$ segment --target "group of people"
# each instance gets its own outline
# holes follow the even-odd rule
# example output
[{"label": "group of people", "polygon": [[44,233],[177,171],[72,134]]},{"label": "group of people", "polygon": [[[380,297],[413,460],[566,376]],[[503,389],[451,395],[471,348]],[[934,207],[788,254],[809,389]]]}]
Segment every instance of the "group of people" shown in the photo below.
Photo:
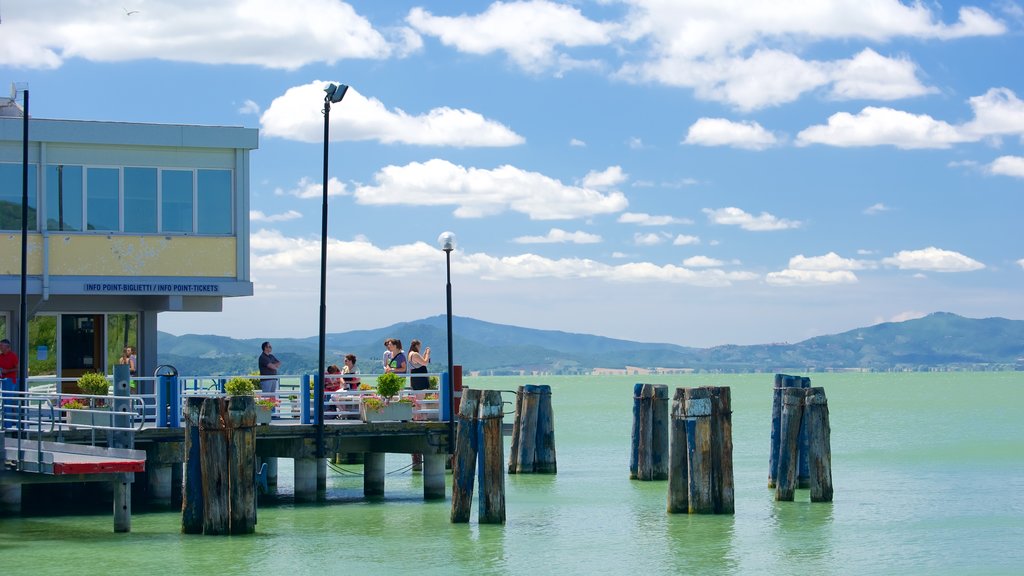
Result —
[{"label": "group of people", "polygon": [[[403,349],[401,339],[389,338],[384,341],[385,350],[382,360],[384,371],[394,373],[427,373],[430,360],[430,347],[426,347],[421,351],[422,343],[417,338],[411,341],[408,355]],[[342,390],[357,390],[361,382],[356,367],[357,357],[353,354],[345,354],[342,368],[334,364],[328,366],[324,384],[325,392],[336,392]],[[273,354],[270,342],[262,342],[262,352],[258,360],[259,373],[261,377],[261,392],[272,393],[279,389],[279,380],[273,377],[278,375],[281,363]],[[425,376],[411,376],[410,387],[414,390],[424,390],[429,388],[429,378]]]},{"label": "group of people", "polygon": [[[382,360],[385,372],[400,373],[427,373],[430,360],[430,346],[420,350],[422,343],[417,338],[411,341],[408,356],[403,350],[401,340],[394,338],[389,338],[384,341],[385,351]],[[424,390],[429,388],[429,378],[424,376],[412,376],[410,380],[410,387],[414,390]]]}]

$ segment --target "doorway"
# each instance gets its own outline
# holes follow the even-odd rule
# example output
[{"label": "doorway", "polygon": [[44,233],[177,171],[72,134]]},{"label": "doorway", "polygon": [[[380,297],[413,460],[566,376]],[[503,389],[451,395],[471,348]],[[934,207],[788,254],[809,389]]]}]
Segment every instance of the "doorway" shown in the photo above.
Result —
[{"label": "doorway", "polygon": [[[105,323],[103,314],[61,314],[60,352],[60,366],[61,376],[67,378],[76,378],[87,372],[105,373],[104,334]],[[72,383],[66,383],[61,387],[68,391],[73,392],[69,387],[78,388]]]}]

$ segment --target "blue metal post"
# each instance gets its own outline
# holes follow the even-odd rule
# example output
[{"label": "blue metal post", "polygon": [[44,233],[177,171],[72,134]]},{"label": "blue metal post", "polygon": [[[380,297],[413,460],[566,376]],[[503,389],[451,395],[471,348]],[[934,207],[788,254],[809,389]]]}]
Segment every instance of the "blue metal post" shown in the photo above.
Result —
[{"label": "blue metal post", "polygon": [[452,412],[453,400],[453,395],[449,386],[448,383],[451,376],[449,372],[441,373],[441,382],[439,388],[439,394],[441,405],[441,410],[440,419],[443,421],[449,421],[451,412]]},{"label": "blue metal post", "polygon": [[312,420],[310,412],[310,395],[311,391],[310,380],[310,375],[307,374],[302,376],[300,390],[301,424],[311,424]]}]

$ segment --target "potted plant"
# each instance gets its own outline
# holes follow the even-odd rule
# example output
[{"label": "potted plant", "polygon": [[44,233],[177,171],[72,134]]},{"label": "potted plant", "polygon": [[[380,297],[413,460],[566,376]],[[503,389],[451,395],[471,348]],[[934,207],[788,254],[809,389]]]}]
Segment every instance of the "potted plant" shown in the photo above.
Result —
[{"label": "potted plant", "polygon": [[224,386],[225,391],[228,396],[253,396],[256,387],[252,380],[253,379],[237,376],[228,380]]},{"label": "potted plant", "polygon": [[272,418],[273,411],[280,405],[280,400],[275,397],[257,397],[255,401],[256,409],[256,424],[269,424]]},{"label": "potted plant", "polygon": [[111,427],[111,414],[97,412],[109,410],[105,400],[96,396],[107,396],[110,384],[105,375],[95,372],[84,373],[77,381],[76,384],[83,394],[91,396],[87,399],[72,398],[68,401],[62,402],[62,408],[76,411],[68,412],[68,424],[99,426]]},{"label": "potted plant", "polygon": [[363,398],[360,404],[360,411],[361,419],[365,422],[385,420],[394,420],[407,421],[412,419],[412,402],[405,400],[398,400],[394,397],[404,388],[404,380],[399,376],[393,373],[384,373],[377,377],[376,395]]}]

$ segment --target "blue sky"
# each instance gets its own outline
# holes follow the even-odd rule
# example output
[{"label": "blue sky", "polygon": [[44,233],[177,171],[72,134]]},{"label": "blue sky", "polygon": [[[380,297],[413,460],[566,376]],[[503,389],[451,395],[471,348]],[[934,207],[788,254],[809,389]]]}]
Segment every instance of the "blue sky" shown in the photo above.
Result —
[{"label": "blue sky", "polygon": [[302,0],[4,0],[0,5],[0,79],[28,83],[35,118],[230,125],[260,128],[260,146],[251,156],[252,277],[255,297],[228,299],[221,314],[160,314],[161,330],[266,338],[315,335],[318,325],[323,86],[332,81],[353,87],[331,113],[328,331],[335,332],[378,327],[445,313],[444,258],[436,238],[447,229],[459,238],[452,260],[454,313],[493,322],[695,346],[783,342],[946,310],[972,317],[1024,318],[1024,257],[1019,222],[1024,209],[1023,7],[1012,0],[983,3],[836,0],[763,2],[719,0],[636,0],[497,2],[438,2]]}]

